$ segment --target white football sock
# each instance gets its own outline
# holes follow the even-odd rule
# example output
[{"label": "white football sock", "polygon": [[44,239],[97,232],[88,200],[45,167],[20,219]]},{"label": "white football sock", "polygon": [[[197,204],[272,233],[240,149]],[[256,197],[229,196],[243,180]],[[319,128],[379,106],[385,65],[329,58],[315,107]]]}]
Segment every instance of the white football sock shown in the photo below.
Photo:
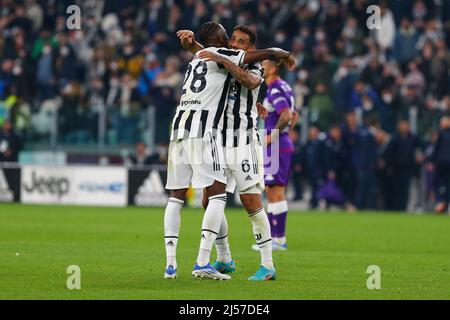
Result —
[{"label": "white football sock", "polygon": [[165,211],[164,218],[164,235],[167,261],[166,268],[171,264],[175,269],[177,268],[176,257],[176,251],[178,242],[178,238],[180,226],[180,211],[183,206],[184,202],[181,200],[171,197],[168,201]]},{"label": "white football sock", "polygon": [[219,194],[221,195],[216,195],[209,198],[209,202],[204,215],[202,225],[202,231],[199,254],[198,253],[197,264],[199,266],[204,266],[208,264],[210,259],[211,251],[215,241],[223,219],[227,198],[226,194]]},{"label": "white football sock", "polygon": [[220,227],[215,243],[215,245],[217,253],[217,261],[225,263],[229,263],[231,260],[231,256],[229,244],[228,239],[228,225],[227,220],[225,215],[224,214]]},{"label": "white football sock", "polygon": [[273,261],[272,256],[272,243],[270,227],[270,223],[267,215],[263,207],[255,212],[250,214],[249,215],[253,228],[253,232],[255,236],[256,242],[260,249],[261,259],[261,265],[269,269],[274,269]]}]

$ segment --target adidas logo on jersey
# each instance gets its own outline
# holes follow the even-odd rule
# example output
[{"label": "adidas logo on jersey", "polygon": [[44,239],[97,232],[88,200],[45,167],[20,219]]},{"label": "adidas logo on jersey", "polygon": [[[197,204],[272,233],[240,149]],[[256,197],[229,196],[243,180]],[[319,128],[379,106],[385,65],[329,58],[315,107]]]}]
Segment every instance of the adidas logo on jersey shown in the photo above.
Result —
[{"label": "adidas logo on jersey", "polygon": [[245,179],[245,181],[251,181],[252,179],[250,175],[248,175]]},{"label": "adidas logo on jersey", "polygon": [[0,202],[11,202],[14,200],[14,196],[9,186],[3,170],[1,168],[0,170]]},{"label": "adidas logo on jersey", "polygon": [[165,206],[167,202],[168,198],[163,185],[159,174],[157,170],[152,170],[142,185],[139,187],[138,192],[134,197],[134,201],[137,206]]}]

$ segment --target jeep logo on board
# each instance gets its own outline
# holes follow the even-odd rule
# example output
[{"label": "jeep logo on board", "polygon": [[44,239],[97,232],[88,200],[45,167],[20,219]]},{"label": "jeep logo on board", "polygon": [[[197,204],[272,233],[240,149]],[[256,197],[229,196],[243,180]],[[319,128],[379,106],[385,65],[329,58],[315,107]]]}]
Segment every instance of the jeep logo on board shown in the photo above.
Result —
[{"label": "jeep logo on board", "polygon": [[70,184],[68,179],[64,177],[38,177],[37,173],[33,170],[31,177],[31,185],[24,184],[24,190],[29,193],[37,192],[41,194],[45,194],[48,193],[54,195],[56,194],[59,198],[69,193],[70,188]]}]

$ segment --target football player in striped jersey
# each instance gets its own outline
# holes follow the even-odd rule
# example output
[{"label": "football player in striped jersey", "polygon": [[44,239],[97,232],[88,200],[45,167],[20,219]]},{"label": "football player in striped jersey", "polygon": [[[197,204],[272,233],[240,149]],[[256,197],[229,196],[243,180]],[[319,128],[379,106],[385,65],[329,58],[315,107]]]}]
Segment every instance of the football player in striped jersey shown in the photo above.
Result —
[{"label": "football player in striped jersey", "polygon": [[[250,55],[241,50],[229,50],[228,45],[228,37],[225,30],[221,25],[214,22],[208,22],[201,26],[199,32],[199,38],[205,49],[197,52],[187,68],[182,95],[172,125],[168,164],[167,182],[166,187],[170,192],[170,196],[165,212],[164,224],[167,261],[165,278],[176,278],[176,251],[180,222],[180,211],[183,205],[187,189],[191,184],[193,188],[205,188],[208,199],[208,204],[203,218],[199,253],[192,273],[194,277],[222,280],[231,279],[228,275],[218,272],[209,262],[211,250],[217,237],[224,214],[226,199],[225,191],[227,180],[224,151],[222,145],[223,114],[227,103],[230,83],[232,78],[226,66],[230,62],[234,65],[239,66],[266,59],[283,60],[292,67],[295,63],[288,52],[275,48],[253,51]],[[220,64],[211,60],[217,56],[225,58]]]},{"label": "football player in striped jersey", "polygon": [[[209,59],[225,66],[233,77],[231,82],[227,105],[225,109],[222,134],[225,158],[227,169],[227,192],[234,192],[237,187],[242,202],[251,221],[256,244],[260,250],[261,256],[260,269],[248,280],[275,280],[276,274],[272,258],[272,244],[269,220],[264,209],[261,195],[264,188],[262,144],[258,133],[256,101],[260,86],[263,81],[263,68],[260,62],[245,65],[241,67],[231,63],[223,57],[210,54]],[[228,226],[226,217],[224,215],[216,240],[217,259],[213,266],[222,273],[232,273],[235,269],[235,264],[231,256],[228,240]],[[247,26],[240,25],[235,27],[230,40],[230,48],[237,50],[252,51],[256,48],[257,33]],[[202,46],[195,42],[193,31],[188,30],[182,30],[177,33],[181,40],[186,40],[185,48],[195,54]],[[203,203],[206,209],[208,203],[208,197],[204,191]]]}]

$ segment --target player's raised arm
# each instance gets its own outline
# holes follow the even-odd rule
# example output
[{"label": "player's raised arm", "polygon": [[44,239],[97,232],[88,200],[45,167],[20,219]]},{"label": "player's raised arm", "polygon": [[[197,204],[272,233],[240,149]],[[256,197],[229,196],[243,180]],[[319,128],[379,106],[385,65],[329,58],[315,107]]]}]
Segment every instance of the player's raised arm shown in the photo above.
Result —
[{"label": "player's raised arm", "polygon": [[178,30],[176,34],[180,40],[183,48],[192,53],[195,54],[199,51],[205,48],[199,43],[195,40],[194,32],[190,30]]},{"label": "player's raised arm", "polygon": [[[246,52],[240,64],[248,64],[258,62],[265,60],[275,60],[280,64],[284,64],[286,68],[290,71],[294,70],[296,66],[296,61],[294,56],[289,52],[279,48],[267,48],[269,49],[254,50]],[[199,53],[199,58],[204,59],[216,61],[217,57],[216,57],[208,51],[203,51]],[[232,50],[221,50],[224,51],[235,52]]]},{"label": "player's raised arm", "polygon": [[227,57],[227,56],[210,51],[203,51],[198,56],[206,61],[213,61],[221,65],[227,69],[231,74],[234,78],[238,82],[245,87],[251,90],[259,86],[263,81],[262,75],[263,74],[259,75],[253,72],[247,71],[238,66],[235,62]]},{"label": "player's raised arm", "polygon": [[253,50],[247,52],[242,63],[246,64],[263,61],[264,60],[275,60],[279,63],[284,64],[287,69],[291,71],[295,70],[296,64],[295,57],[289,52],[279,48],[267,48],[269,49]]}]

